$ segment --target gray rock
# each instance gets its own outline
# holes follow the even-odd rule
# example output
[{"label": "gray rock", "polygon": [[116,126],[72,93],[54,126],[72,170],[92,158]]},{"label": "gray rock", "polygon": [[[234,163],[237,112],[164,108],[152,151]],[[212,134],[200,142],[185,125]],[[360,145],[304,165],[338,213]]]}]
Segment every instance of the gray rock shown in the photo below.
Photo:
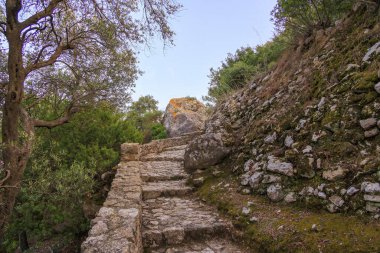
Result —
[{"label": "gray rock", "polygon": [[363,182],[361,186],[361,190],[365,192],[366,193],[380,193],[380,183],[373,183],[367,182]]},{"label": "gray rock", "polygon": [[207,117],[206,114],[206,107],[202,103],[195,99],[191,98],[175,98],[170,100],[170,101],[166,108],[163,119],[163,123],[170,137],[175,137],[183,135],[187,133],[203,130],[205,121]]},{"label": "gray rock", "polygon": [[343,206],[345,202],[344,201],[341,197],[337,195],[334,195],[329,198],[330,202],[334,204],[334,205],[338,207],[342,207]]},{"label": "gray rock", "polygon": [[241,185],[246,186],[250,183],[249,182],[250,174],[248,173],[244,174],[241,176]]},{"label": "gray rock", "polygon": [[244,172],[246,172],[250,171],[253,167],[255,163],[252,159],[249,159],[249,160],[245,162],[244,167]]},{"label": "gray rock", "polygon": [[281,182],[281,177],[273,175],[264,175],[262,180],[261,183],[266,184],[272,183],[276,183]]},{"label": "gray rock", "polygon": [[365,132],[364,134],[366,138],[371,138],[377,136],[379,134],[379,130],[377,127],[370,130],[366,131]]},{"label": "gray rock", "polygon": [[305,147],[302,151],[305,155],[306,154],[311,153],[312,149],[313,148],[309,145]]},{"label": "gray rock", "polygon": [[210,166],[215,165],[222,161],[229,153],[229,149],[225,147],[222,138],[221,134],[209,133],[200,136],[193,141],[189,144],[185,151],[184,160],[184,167],[188,172],[192,172],[198,169],[206,168]]},{"label": "gray rock", "polygon": [[267,195],[272,201],[276,202],[280,201],[284,198],[284,194],[282,188],[283,187],[279,184],[271,184],[267,189]]},{"label": "gray rock", "polygon": [[261,181],[263,176],[263,172],[255,172],[249,179],[249,184],[253,189],[257,189]]},{"label": "gray rock", "polygon": [[380,47],[380,42],[375,43],[372,47],[368,49],[367,53],[365,55],[362,60],[364,62],[369,62],[370,59],[374,53],[378,54],[378,50]]},{"label": "gray rock", "polygon": [[251,212],[250,208],[246,207],[243,207],[242,209],[242,213],[243,215],[247,215]]},{"label": "gray rock", "polygon": [[351,196],[357,193],[358,191],[359,193],[359,189],[355,188],[357,187],[352,186],[348,188],[346,194],[349,196]]},{"label": "gray rock", "polygon": [[250,222],[254,223],[258,222],[259,219],[256,217],[254,216],[250,218]]},{"label": "gray rock", "polygon": [[331,213],[335,213],[338,209],[339,208],[335,205],[331,203],[327,205],[327,210]]},{"label": "gray rock", "polygon": [[295,192],[291,192],[289,193],[285,196],[284,201],[287,203],[292,203],[297,201],[297,194]]},{"label": "gray rock", "polygon": [[275,131],[273,134],[266,136],[266,138],[264,140],[265,143],[272,144],[277,140],[277,134]]},{"label": "gray rock", "polygon": [[348,64],[345,71],[348,72],[352,70],[360,68],[361,67],[357,64]]},{"label": "gray rock", "polygon": [[380,195],[370,195],[366,194],[365,196],[364,194],[364,200],[367,201],[373,202],[380,203]]},{"label": "gray rock", "polygon": [[298,131],[302,129],[302,127],[303,129],[307,121],[305,119],[301,119],[298,124],[296,128],[296,131]]},{"label": "gray rock", "polygon": [[380,211],[380,207],[376,204],[378,203],[367,202],[366,205],[366,211],[373,213],[378,213]]},{"label": "gray rock", "polygon": [[285,162],[278,160],[278,158],[274,157],[269,157],[268,165],[267,166],[267,170],[273,172],[288,176],[292,176],[294,175],[293,164]]},{"label": "gray rock", "polygon": [[367,118],[369,119],[360,120],[359,122],[361,126],[364,130],[367,130],[375,126],[376,126],[377,122],[378,121],[374,118]]},{"label": "gray rock", "polygon": [[293,146],[294,141],[292,137],[293,136],[288,135],[287,137],[286,135],[285,141],[284,143],[286,147],[291,148],[292,144]]},{"label": "gray rock", "polygon": [[325,180],[331,181],[335,181],[341,179],[345,177],[348,171],[339,166],[334,170],[329,170],[323,171],[322,176]]},{"label": "gray rock", "polygon": [[323,96],[317,106],[318,108],[318,110],[322,110],[324,107],[326,103],[326,98],[324,97]]},{"label": "gray rock", "polygon": [[378,82],[374,87],[374,88],[376,91],[376,92],[380,94],[380,82]]},{"label": "gray rock", "polygon": [[313,187],[309,186],[305,187],[298,193],[302,196],[309,196],[314,195],[314,191],[315,191]]},{"label": "gray rock", "polygon": [[325,199],[327,198],[327,195],[323,192],[318,192],[317,196],[320,198]]}]

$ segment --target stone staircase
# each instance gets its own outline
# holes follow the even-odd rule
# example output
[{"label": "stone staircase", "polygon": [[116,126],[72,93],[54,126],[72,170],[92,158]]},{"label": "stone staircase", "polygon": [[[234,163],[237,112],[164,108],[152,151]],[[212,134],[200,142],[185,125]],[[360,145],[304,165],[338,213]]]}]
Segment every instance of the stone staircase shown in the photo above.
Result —
[{"label": "stone staircase", "polygon": [[122,144],[122,161],[119,165],[117,173],[106,201],[96,217],[92,222],[92,228],[87,239],[82,245],[82,252],[129,252],[133,253],[142,252],[162,253],[187,252],[208,252],[233,253],[244,252],[231,241],[231,224],[220,217],[213,208],[207,206],[192,195],[192,188],[186,185],[186,181],[189,175],[184,171],[183,160],[186,145],[196,133],[187,136],[157,141],[145,145],[131,144]]}]

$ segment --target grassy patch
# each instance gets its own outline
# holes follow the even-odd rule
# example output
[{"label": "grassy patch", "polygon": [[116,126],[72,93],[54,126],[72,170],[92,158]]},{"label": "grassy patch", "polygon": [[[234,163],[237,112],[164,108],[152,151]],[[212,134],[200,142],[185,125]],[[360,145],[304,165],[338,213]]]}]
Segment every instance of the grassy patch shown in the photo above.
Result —
[{"label": "grassy patch", "polygon": [[[264,196],[250,195],[243,195],[238,192],[239,185],[234,175],[226,171],[220,173],[217,177],[212,175],[212,168],[204,172],[206,179],[204,184],[198,189],[197,193],[200,198],[212,205],[216,206],[220,212],[232,220],[235,227],[242,232],[242,243],[248,245],[253,251],[262,252],[380,252],[380,222],[364,218],[339,214],[332,214],[319,210],[309,210],[299,205],[292,206],[281,203],[271,203]],[[242,208],[250,201],[254,204],[250,206],[251,212],[247,217],[241,213]],[[258,218],[258,222],[253,223],[248,220],[254,216]],[[317,225],[319,231],[313,231],[312,227],[313,223]]]}]

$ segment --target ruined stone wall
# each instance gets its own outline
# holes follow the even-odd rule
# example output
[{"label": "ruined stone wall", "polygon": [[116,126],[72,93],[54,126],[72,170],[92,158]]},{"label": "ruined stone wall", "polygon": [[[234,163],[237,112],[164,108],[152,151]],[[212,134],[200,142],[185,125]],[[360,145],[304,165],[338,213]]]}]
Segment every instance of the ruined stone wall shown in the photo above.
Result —
[{"label": "ruined stone wall", "polygon": [[141,227],[142,223],[142,188],[141,169],[143,166],[140,160],[142,157],[148,154],[161,152],[166,148],[185,145],[199,134],[197,131],[180,137],[154,141],[143,145],[127,143],[121,145],[121,161],[118,165],[116,174],[106,200],[98,213],[96,218],[92,220],[91,224],[92,228],[89,232],[88,237],[83,243],[81,247],[82,252],[87,253],[97,252],[108,253],[122,252],[125,253],[134,253],[143,252]]},{"label": "ruined stone wall", "polygon": [[96,218],[91,222],[92,227],[89,232],[88,237],[83,243],[81,248],[82,252],[87,253],[93,252],[112,253],[118,252],[129,253],[143,252],[141,233],[142,213],[142,183],[140,175],[139,160],[139,156],[140,144],[122,144],[122,160],[117,167],[117,172],[106,200],[98,213]]}]

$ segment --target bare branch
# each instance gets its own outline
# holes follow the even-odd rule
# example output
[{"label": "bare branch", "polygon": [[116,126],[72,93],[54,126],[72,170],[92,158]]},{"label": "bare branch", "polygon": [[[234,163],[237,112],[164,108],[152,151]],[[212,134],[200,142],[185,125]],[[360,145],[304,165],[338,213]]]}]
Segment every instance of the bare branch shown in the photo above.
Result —
[{"label": "bare branch", "polygon": [[0,181],[0,189],[4,183],[10,176],[11,175],[10,170],[6,170],[6,176],[1,180]]},{"label": "bare branch", "polygon": [[73,47],[69,45],[61,45],[57,47],[54,52],[50,57],[49,59],[45,61],[37,62],[35,64],[31,65],[26,68],[26,75],[27,75],[31,72],[38,69],[49,66],[54,64],[61,55],[63,51],[71,49],[73,49]]},{"label": "bare branch", "polygon": [[45,127],[50,129],[51,128],[62,125],[69,122],[69,121],[74,114],[78,112],[78,108],[73,106],[74,105],[70,105],[64,115],[60,118],[50,121],[41,120],[37,119],[32,119],[32,123],[34,127]]},{"label": "bare branch", "polygon": [[64,1],[62,0],[51,0],[51,1],[45,9],[33,15],[24,21],[20,23],[21,30],[22,29],[24,29],[30,25],[38,23],[39,19],[40,21],[41,19],[51,15],[60,2]]}]

